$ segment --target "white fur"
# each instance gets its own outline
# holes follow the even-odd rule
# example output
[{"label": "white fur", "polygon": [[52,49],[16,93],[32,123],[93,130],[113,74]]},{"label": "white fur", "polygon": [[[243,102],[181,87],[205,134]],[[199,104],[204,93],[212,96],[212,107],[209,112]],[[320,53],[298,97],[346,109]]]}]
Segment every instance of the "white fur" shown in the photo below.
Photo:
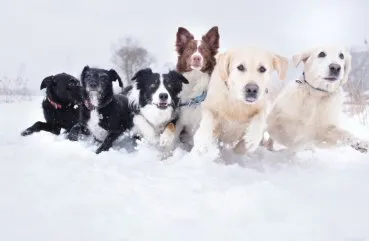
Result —
[{"label": "white fur", "polygon": [[[296,65],[304,61],[305,80],[313,86],[321,88],[327,92],[317,90],[306,84],[291,83],[279,94],[267,119],[268,131],[272,141],[274,140],[293,151],[297,151],[315,146],[322,147],[332,147],[339,143],[366,149],[368,148],[368,143],[360,140],[348,132],[339,127],[340,116],[342,112],[343,100],[344,96],[340,88],[347,80],[351,64],[351,58],[348,52],[342,48],[330,46],[324,46],[293,56]],[[337,63],[341,65],[342,72],[339,77],[335,82],[330,82],[324,79],[328,73],[330,63]],[[323,51],[328,55],[323,59],[318,57],[319,52]],[[341,52],[346,56],[344,60],[337,58]]]},{"label": "white fur", "polygon": [[[192,138],[199,125],[201,118],[201,108],[199,104],[198,105],[188,106],[184,106],[180,107],[179,118],[176,124],[176,129],[175,138],[177,139],[181,131],[185,128],[189,135],[187,140],[184,140],[190,144],[192,144]],[[193,70],[182,74],[188,79],[189,83],[184,85],[182,91],[179,95],[182,102],[187,102],[196,97],[202,94],[202,92],[207,90],[210,78],[209,74],[202,72],[198,70]]]},{"label": "white fur", "polygon": [[[155,145],[159,143],[159,137],[168,123],[173,117],[173,106],[168,106],[166,109],[159,109],[156,105],[160,103],[159,94],[162,93],[168,93],[168,99],[167,101],[168,105],[172,104],[172,99],[170,95],[165,87],[162,78],[160,81],[160,85],[153,95],[152,98],[152,103],[140,108],[140,113],[136,115],[133,120],[134,124],[133,133],[139,134],[146,140],[150,143]],[[131,104],[138,106],[139,102],[139,91],[137,87],[135,83],[128,97]],[[162,142],[169,142],[169,136],[167,137],[164,136]]]},{"label": "white fur", "polygon": [[[201,69],[203,66],[203,57],[199,51],[199,48],[202,43],[202,40],[197,40],[197,47],[196,52],[191,55],[191,68],[194,70],[201,70]],[[194,58],[195,57],[199,57],[200,59],[200,66],[196,67],[197,66],[193,66],[192,62]]]},{"label": "white fur", "polygon": [[165,87],[162,77],[161,75],[160,84],[158,88],[154,94],[153,93],[152,99],[152,103],[155,104],[159,104],[160,100],[159,95],[162,94],[167,94],[168,96],[168,97],[167,101],[168,105],[172,103],[172,101],[171,97],[169,93]]},{"label": "white fur", "polygon": [[[193,151],[202,154],[207,151],[214,141],[214,139],[227,145],[234,146],[234,151],[243,153],[246,151],[251,152],[255,150],[262,139],[265,126],[265,119],[268,103],[264,93],[273,71],[277,70],[282,80],[285,76],[287,59],[275,54],[261,49],[253,48],[241,48],[228,51],[220,56],[211,77],[209,84],[207,97],[202,104],[202,117],[200,125],[195,134]],[[256,101],[252,103],[247,103],[243,94],[241,99],[240,90],[236,86],[243,89],[249,83],[255,83],[259,86],[261,93]],[[262,75],[258,70],[260,65],[262,65],[268,70]],[[236,69],[240,64],[244,64],[247,72]]]},{"label": "white fur", "polygon": [[[87,123],[87,126],[95,138],[101,141],[104,141],[106,138],[108,134],[108,132],[99,125],[100,117],[100,116],[97,109],[90,111],[90,118]],[[91,104],[96,107],[99,105],[99,99],[97,93],[93,92],[91,92],[90,97]]]}]

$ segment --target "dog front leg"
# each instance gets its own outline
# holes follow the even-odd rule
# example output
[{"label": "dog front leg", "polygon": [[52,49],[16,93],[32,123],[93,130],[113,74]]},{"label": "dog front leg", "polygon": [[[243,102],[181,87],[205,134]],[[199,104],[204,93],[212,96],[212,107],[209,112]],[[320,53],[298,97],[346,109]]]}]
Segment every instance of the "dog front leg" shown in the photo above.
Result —
[{"label": "dog front leg", "polygon": [[263,139],[263,136],[266,125],[266,122],[265,113],[259,113],[251,119],[251,120],[243,138],[243,139],[245,146],[247,152],[254,152],[259,146]]},{"label": "dog front leg", "polygon": [[61,130],[61,127],[58,125],[39,121],[35,123],[33,123],[35,124],[25,130],[21,133],[22,136],[26,136],[31,134],[35,132],[44,131],[52,133],[56,135],[59,135]]},{"label": "dog front leg", "polygon": [[138,129],[138,131],[143,137],[146,140],[151,144],[156,145],[158,144],[158,138],[156,134],[155,130],[147,121],[143,116],[139,115],[135,115],[133,119],[134,126]]},{"label": "dog front leg", "polygon": [[194,136],[194,145],[192,151],[196,152],[201,155],[202,154],[206,153],[209,149],[214,143],[214,131],[217,124],[216,121],[214,114],[209,110],[205,109],[202,109],[202,115],[199,127],[195,133]]},{"label": "dog front leg", "polygon": [[103,151],[108,151],[112,146],[114,142],[115,141],[116,141],[121,134],[123,132],[110,132],[98,149],[97,149],[95,153],[98,154],[102,152]]},{"label": "dog front leg", "polygon": [[326,146],[324,147],[340,144],[351,146],[353,148],[361,152],[367,152],[369,147],[369,143],[367,141],[361,140],[360,139],[349,132],[338,127],[333,125],[330,126],[326,127],[325,127],[318,131],[317,136],[317,145],[320,146]]}]

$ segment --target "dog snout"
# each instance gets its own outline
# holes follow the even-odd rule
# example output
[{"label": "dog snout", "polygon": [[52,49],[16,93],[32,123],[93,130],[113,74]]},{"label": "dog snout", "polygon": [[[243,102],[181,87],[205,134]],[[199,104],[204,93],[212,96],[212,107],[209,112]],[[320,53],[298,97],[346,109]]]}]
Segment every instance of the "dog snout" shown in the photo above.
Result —
[{"label": "dog snout", "polygon": [[249,85],[248,83],[245,87],[246,96],[249,97],[256,97],[259,91],[259,86],[257,84],[251,83]]},{"label": "dog snout", "polygon": [[90,88],[96,89],[98,86],[98,82],[96,81],[90,81],[88,85],[89,85]]},{"label": "dog snout", "polygon": [[192,58],[193,65],[197,66],[200,65],[201,65],[202,57],[199,55],[194,55]]},{"label": "dog snout", "polygon": [[333,63],[329,65],[329,70],[331,75],[339,75],[341,68],[341,66],[339,64]]},{"label": "dog snout", "polygon": [[160,101],[164,101],[163,102],[168,100],[169,95],[166,93],[160,93],[159,96]]}]

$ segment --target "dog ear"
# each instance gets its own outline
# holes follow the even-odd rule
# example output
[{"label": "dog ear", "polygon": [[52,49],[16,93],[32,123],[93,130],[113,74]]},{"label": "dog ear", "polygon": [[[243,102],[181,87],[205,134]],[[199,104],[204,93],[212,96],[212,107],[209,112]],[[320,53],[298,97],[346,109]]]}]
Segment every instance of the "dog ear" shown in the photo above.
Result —
[{"label": "dog ear", "polygon": [[351,71],[352,66],[351,61],[352,63],[352,57],[349,52],[346,51],[345,55],[344,53],[345,59],[344,71],[344,75],[342,81],[341,85],[342,84],[344,84],[348,81],[349,75]]},{"label": "dog ear", "polygon": [[136,72],[134,76],[132,77],[131,81],[137,80],[140,76],[145,76],[153,74],[152,69],[150,68],[144,68],[146,69],[142,69]]},{"label": "dog ear", "polygon": [[220,39],[218,28],[217,26],[213,26],[203,37],[202,35],[202,40],[208,43],[215,52],[216,53],[219,47],[219,37]]},{"label": "dog ear", "polygon": [[114,69],[110,69],[109,71],[109,75],[112,81],[114,81],[118,80],[119,85],[122,89],[123,88],[123,84],[121,79],[119,75]]},{"label": "dog ear", "polygon": [[222,53],[218,55],[217,59],[217,63],[216,65],[218,66],[219,74],[220,76],[223,81],[227,81],[230,72],[229,68],[230,62],[230,55],[227,51],[226,53]]},{"label": "dog ear", "polygon": [[177,71],[173,70],[172,70],[170,71],[169,72],[169,76],[173,76],[176,79],[180,80],[181,82],[185,84],[189,84],[189,82],[182,74]]},{"label": "dog ear", "polygon": [[289,62],[287,58],[276,54],[274,54],[273,61],[273,65],[274,69],[278,72],[279,78],[281,80],[285,80],[286,78]]},{"label": "dog ear", "polygon": [[307,51],[299,54],[294,55],[292,58],[293,62],[296,68],[297,67],[298,67],[301,62],[305,63],[311,55],[311,51]]},{"label": "dog ear", "polygon": [[52,74],[51,76],[45,77],[42,82],[40,87],[40,91],[41,90],[45,88],[54,81],[54,77]]},{"label": "dog ear", "polygon": [[182,54],[184,50],[185,45],[189,42],[189,41],[194,40],[194,36],[186,29],[182,27],[179,27],[177,31],[176,38],[176,49],[179,54]]},{"label": "dog ear", "polygon": [[81,80],[83,80],[85,76],[85,74],[90,68],[87,64],[83,69],[81,75]]}]

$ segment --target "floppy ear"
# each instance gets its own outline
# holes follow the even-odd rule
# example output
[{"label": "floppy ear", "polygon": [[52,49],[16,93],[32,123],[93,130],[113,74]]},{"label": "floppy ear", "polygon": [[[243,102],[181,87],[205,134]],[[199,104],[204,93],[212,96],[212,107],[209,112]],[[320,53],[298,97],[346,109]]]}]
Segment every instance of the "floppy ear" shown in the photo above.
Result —
[{"label": "floppy ear", "polygon": [[114,81],[118,80],[119,85],[122,89],[123,88],[123,84],[119,75],[114,69],[110,69],[109,72],[109,76],[110,76],[112,81]]},{"label": "floppy ear", "polygon": [[351,69],[352,63],[351,65],[352,59],[352,55],[351,57],[350,53],[346,52],[344,56],[345,56],[344,74],[342,81],[342,84],[346,83],[348,81],[349,75],[351,71]]},{"label": "floppy ear", "polygon": [[219,37],[220,39],[218,28],[217,26],[213,26],[202,38],[202,40],[208,43],[216,53],[219,47]]},{"label": "floppy ear", "polygon": [[194,39],[194,36],[186,29],[182,27],[179,27],[177,31],[176,38],[176,49],[179,54],[182,54],[184,50],[185,45],[190,41]]},{"label": "floppy ear", "polygon": [[131,80],[133,81],[138,79],[139,77],[144,76],[150,75],[153,74],[152,69],[150,68],[144,68],[146,69],[142,69],[136,72],[136,73],[132,78]]},{"label": "floppy ear", "polygon": [[81,75],[81,80],[83,80],[86,72],[91,68],[87,65],[83,68]]},{"label": "floppy ear", "polygon": [[45,88],[50,84],[53,82],[54,78],[54,76],[52,75],[50,76],[49,76],[43,79],[42,84],[41,82],[40,90],[44,89]]},{"label": "floppy ear", "polygon": [[226,53],[222,53],[218,55],[217,62],[216,66],[217,65],[218,66],[219,74],[222,80],[225,81],[228,79],[230,71],[229,69],[230,61],[230,55],[227,51]]},{"label": "floppy ear", "polygon": [[282,56],[275,54],[273,58],[273,65],[274,69],[278,72],[279,78],[281,80],[285,80],[286,78],[288,67],[289,62],[288,59]]},{"label": "floppy ear", "polygon": [[169,71],[169,75],[174,77],[175,78],[179,80],[183,83],[185,84],[189,84],[189,81],[180,73],[174,70],[170,70],[172,71]]},{"label": "floppy ear", "polygon": [[311,55],[311,51],[307,51],[299,54],[297,54],[292,57],[293,62],[296,68],[297,67],[298,67],[301,62],[304,62],[305,63]]}]

